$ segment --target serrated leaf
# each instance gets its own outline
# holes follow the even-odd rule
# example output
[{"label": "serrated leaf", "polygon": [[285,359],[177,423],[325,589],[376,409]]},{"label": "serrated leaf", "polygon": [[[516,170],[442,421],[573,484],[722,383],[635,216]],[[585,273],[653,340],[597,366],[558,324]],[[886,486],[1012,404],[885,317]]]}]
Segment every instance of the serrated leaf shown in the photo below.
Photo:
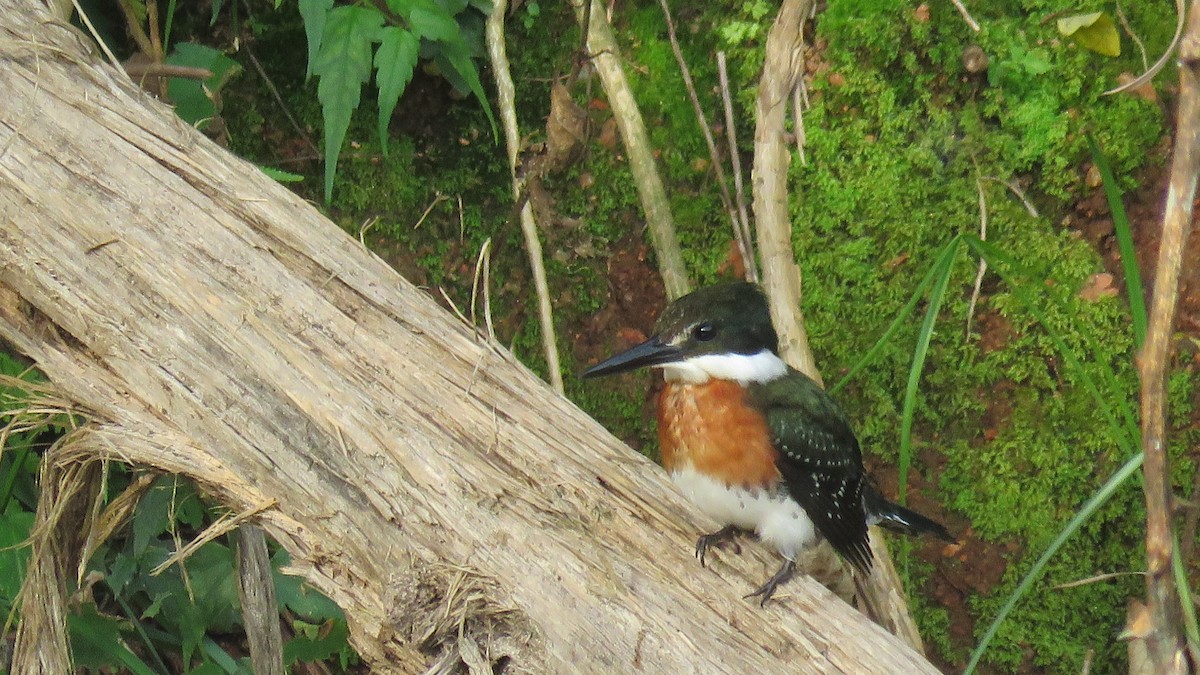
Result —
[{"label": "serrated leaf", "polygon": [[1057,19],[1057,27],[1061,35],[1073,38],[1081,47],[1105,56],[1116,57],[1120,55],[1120,37],[1112,17],[1105,12],[1095,12]]},{"label": "serrated leaf", "polygon": [[427,39],[448,42],[455,41],[460,39],[459,25],[452,15],[444,9],[435,5],[423,5],[412,8],[408,16],[413,31],[420,36]]},{"label": "serrated leaf", "polygon": [[419,50],[419,40],[411,33],[399,27],[387,27],[382,30],[382,41],[375,55],[376,81],[379,92],[379,108],[378,127],[383,155],[387,158],[388,150],[388,125],[398,101],[412,77]]},{"label": "serrated leaf", "polygon": [[306,80],[312,77],[323,37],[328,15],[334,4],[334,0],[299,0],[299,10],[303,20],[307,39],[308,55],[306,74]]},{"label": "serrated leaf", "polygon": [[484,91],[474,62],[469,55],[465,43],[457,42],[444,45],[442,52],[435,61],[444,68],[448,65],[450,70],[461,79],[475,96],[483,108],[489,120],[494,138],[497,134],[496,121]]},{"label": "serrated leaf", "polygon": [[325,200],[330,201],[338,156],[354,111],[360,103],[362,85],[370,80],[373,42],[379,40],[384,17],[377,9],[353,6],[340,6],[329,12],[314,73],[319,76],[318,97],[322,105],[325,135]]}]

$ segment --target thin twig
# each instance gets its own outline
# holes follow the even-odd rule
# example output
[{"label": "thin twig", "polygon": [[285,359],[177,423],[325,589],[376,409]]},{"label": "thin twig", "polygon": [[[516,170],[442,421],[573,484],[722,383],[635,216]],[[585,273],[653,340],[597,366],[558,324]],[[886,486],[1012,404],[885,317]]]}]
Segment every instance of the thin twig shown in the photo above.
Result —
[{"label": "thin twig", "polygon": [[[966,337],[970,337],[974,313],[981,291],[982,281],[987,269],[987,262],[985,258],[981,257],[969,304],[965,331]],[[980,220],[979,232],[981,241],[986,241],[987,237],[988,213],[986,198],[981,179],[977,178],[976,182],[977,186]]]},{"label": "thin twig", "polygon": [[112,65],[118,70],[122,70],[122,65],[101,37],[88,16],[83,10],[80,4],[79,0],[71,0],[77,14],[88,29],[89,32],[106,56]]},{"label": "thin twig", "polygon": [[1095,651],[1093,648],[1089,648],[1085,654],[1083,663],[1081,667],[1080,675],[1090,675],[1092,665],[1095,655]]},{"label": "thin twig", "polygon": [[[540,331],[550,384],[560,396],[565,392],[553,319],[553,312],[542,249],[532,206],[521,195],[521,179],[517,177],[516,170],[520,139],[515,109],[515,90],[506,51],[504,24],[507,0],[497,0],[488,19],[486,29],[486,42],[497,87],[497,99],[507,147],[514,201],[521,204],[519,217],[537,299]],[[586,31],[582,39],[586,46]],[[489,333],[493,332],[489,320]]]},{"label": "thin twig", "polygon": [[994,182],[1004,186],[1018,198],[1022,203],[1031,217],[1036,218],[1040,217],[1038,210],[1015,181],[1005,181],[993,176],[982,176],[981,180]]},{"label": "thin twig", "polygon": [[669,299],[676,299],[691,290],[691,281],[687,272],[662,178],[659,173],[646,125],[624,71],[617,41],[601,7],[586,0],[572,0],[578,22],[587,28],[587,45],[595,70],[604,88],[625,149],[629,168],[636,185],[647,229],[650,234],[659,270]]},{"label": "thin twig", "polygon": [[718,73],[725,118],[726,136],[729,146],[731,167],[734,178],[735,198],[738,211],[738,228],[735,233],[746,258],[750,262],[747,266],[747,279],[758,282],[761,276],[755,263],[754,243],[743,183],[740,154],[738,148],[735,121],[727,71],[725,53],[722,51],[717,53]]},{"label": "thin twig", "polygon": [[1139,51],[1143,65],[1143,71],[1149,70],[1149,63],[1146,49],[1143,42],[1134,31],[1121,7],[1119,1],[1115,6],[1115,13],[1120,24],[1132,40]]},{"label": "thin twig", "polygon": [[129,63],[124,65],[125,72],[135,81],[140,81],[148,77],[173,77],[203,81],[210,79],[213,75],[211,70],[204,68],[176,65],[164,63],[138,61]]},{"label": "thin twig", "polygon": [[146,0],[145,5],[147,19],[148,33],[151,46],[151,50],[150,55],[155,62],[162,62],[164,58],[164,50],[159,33],[158,8],[156,0]]},{"label": "thin twig", "polygon": [[1175,33],[1170,44],[1153,66],[1139,77],[1131,81],[1102,93],[1106,96],[1136,89],[1152,79],[1169,61],[1179,44],[1184,32],[1185,22],[1184,0],[1176,0],[1177,23]]},{"label": "thin twig", "polygon": [[[249,39],[241,43],[242,48],[274,99],[295,131],[316,154],[320,159],[321,151],[307,132],[293,115],[272,79],[268,76],[264,68],[251,49]],[[243,0],[243,4],[248,14],[251,9],[247,0]]]},{"label": "thin twig", "polygon": [[377,224],[380,220],[380,216],[372,216],[366,220],[360,228],[359,233],[360,244],[366,247],[365,239],[365,235],[370,228]]},{"label": "thin twig", "polygon": [[434,207],[438,204],[449,199],[447,196],[437,191],[434,198],[426,208],[417,222],[413,227],[414,230],[419,229]]},{"label": "thin twig", "polygon": [[1059,584],[1052,586],[1052,590],[1061,590],[1073,588],[1127,576],[1144,576],[1145,572],[1138,571],[1134,572],[1117,572],[1100,574],[1085,578]]},{"label": "thin twig", "polygon": [[[118,0],[118,4],[126,21],[126,25],[130,35],[138,46],[139,51],[151,57],[154,55],[154,50],[149,38],[140,23],[135,9],[132,0]],[[84,14],[80,11],[81,16]]]},{"label": "thin twig", "polygon": [[973,18],[961,0],[952,0],[952,2],[970,28],[975,32],[980,32],[981,28],[979,23]]},{"label": "thin twig", "polygon": [[[722,202],[730,219],[736,245],[742,258],[748,280],[757,282],[758,278],[752,250],[749,246],[728,188],[728,182],[715,143],[709,123],[700,103],[691,73],[678,42],[674,23],[667,0],[658,0],[666,21],[669,40],[700,127],[707,146],[717,180]],[[731,161],[736,165],[738,161],[737,155],[731,155]]]}]

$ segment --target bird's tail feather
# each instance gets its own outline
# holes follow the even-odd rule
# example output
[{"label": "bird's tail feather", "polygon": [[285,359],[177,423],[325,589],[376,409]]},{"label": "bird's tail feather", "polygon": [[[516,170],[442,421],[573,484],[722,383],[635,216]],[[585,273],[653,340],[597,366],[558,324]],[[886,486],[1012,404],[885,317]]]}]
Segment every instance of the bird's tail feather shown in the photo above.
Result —
[{"label": "bird's tail feather", "polygon": [[906,507],[891,502],[873,490],[866,497],[866,503],[870,524],[876,524],[887,529],[912,535],[928,533],[950,542],[956,540],[943,525]]}]

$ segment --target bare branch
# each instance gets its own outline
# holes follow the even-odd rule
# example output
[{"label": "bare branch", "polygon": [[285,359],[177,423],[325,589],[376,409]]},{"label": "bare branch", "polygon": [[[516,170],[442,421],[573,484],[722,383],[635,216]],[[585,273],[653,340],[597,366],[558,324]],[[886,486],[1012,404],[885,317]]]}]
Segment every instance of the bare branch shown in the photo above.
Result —
[{"label": "bare branch", "polygon": [[1146,502],[1147,608],[1150,626],[1146,642],[1149,659],[1156,673],[1183,673],[1190,671],[1188,647],[1182,629],[1182,608],[1172,569],[1173,539],[1171,524],[1172,490],[1167,452],[1165,379],[1175,315],[1183,258],[1191,228],[1197,176],[1200,171],[1200,0],[1193,0],[1186,35],[1180,45],[1180,89],[1174,151],[1146,339],[1138,359],[1142,387],[1141,404],[1144,489]]}]

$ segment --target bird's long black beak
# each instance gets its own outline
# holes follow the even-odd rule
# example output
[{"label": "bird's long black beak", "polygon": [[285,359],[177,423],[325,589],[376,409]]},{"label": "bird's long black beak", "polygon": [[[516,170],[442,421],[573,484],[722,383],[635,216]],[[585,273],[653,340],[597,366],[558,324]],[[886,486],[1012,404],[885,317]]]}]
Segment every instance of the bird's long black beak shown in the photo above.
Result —
[{"label": "bird's long black beak", "polygon": [[638,345],[598,363],[582,373],[582,377],[587,378],[626,372],[640,367],[658,365],[669,363],[679,360],[682,350],[677,347],[664,343],[657,337],[653,337]]}]

